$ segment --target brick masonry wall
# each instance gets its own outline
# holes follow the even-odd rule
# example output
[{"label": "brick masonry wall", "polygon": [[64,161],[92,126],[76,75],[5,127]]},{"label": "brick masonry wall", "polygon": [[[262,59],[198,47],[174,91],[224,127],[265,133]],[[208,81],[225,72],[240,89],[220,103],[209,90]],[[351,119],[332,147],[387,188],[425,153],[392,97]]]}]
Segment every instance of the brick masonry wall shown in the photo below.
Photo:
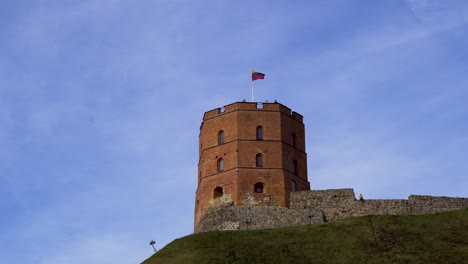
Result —
[{"label": "brick masonry wall", "polygon": [[[205,213],[209,208],[221,206],[226,203],[231,203],[235,206],[265,206],[288,207],[289,203],[289,194],[295,184],[297,190],[310,190],[310,185],[307,179],[307,164],[305,148],[305,136],[303,120],[301,115],[278,103],[265,103],[261,104],[242,102],[238,102],[205,113],[200,129],[199,142],[198,183],[194,212],[194,227],[198,226],[200,220],[204,218]],[[262,164],[257,164],[257,155],[262,155]],[[218,168],[218,162],[223,159],[224,169]],[[224,136],[224,142],[220,142],[219,137],[221,130]],[[261,138],[256,138],[260,126],[262,133]],[[217,197],[222,192],[224,197]],[[255,190],[255,186],[262,187]]]},{"label": "brick masonry wall", "polygon": [[[439,197],[416,195],[412,195],[407,199],[366,199],[362,200],[356,199],[353,189],[335,189],[331,190],[322,190],[302,191],[290,193],[290,209],[272,206],[238,206],[226,205],[210,208],[194,232],[201,232],[217,230],[237,230],[271,228],[283,227],[313,223],[321,223],[325,221],[332,221],[349,217],[369,215],[397,215],[420,214],[429,214],[454,210],[468,208],[468,198]],[[246,218],[251,220],[249,224],[245,223]]]}]

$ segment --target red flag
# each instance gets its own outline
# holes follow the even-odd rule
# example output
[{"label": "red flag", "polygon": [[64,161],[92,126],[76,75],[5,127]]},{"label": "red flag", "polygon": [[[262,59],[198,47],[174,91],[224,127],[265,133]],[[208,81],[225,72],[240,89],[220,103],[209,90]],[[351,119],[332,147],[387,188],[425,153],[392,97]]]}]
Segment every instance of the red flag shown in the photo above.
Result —
[{"label": "red flag", "polygon": [[264,79],[265,75],[265,74],[252,70],[252,81],[258,80],[260,79]]}]

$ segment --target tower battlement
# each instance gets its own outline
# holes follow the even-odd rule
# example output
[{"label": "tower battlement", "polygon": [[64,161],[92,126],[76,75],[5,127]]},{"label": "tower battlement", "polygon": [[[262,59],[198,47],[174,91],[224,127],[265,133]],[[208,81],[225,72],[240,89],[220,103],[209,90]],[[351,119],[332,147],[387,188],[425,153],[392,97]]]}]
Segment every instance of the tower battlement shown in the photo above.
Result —
[{"label": "tower battlement", "polygon": [[278,111],[286,115],[290,115],[291,117],[299,122],[303,123],[303,116],[298,113],[293,111],[288,107],[276,102],[272,103],[264,102],[266,103],[256,102],[237,102],[205,112],[203,119],[203,121],[216,117],[223,114],[238,110],[269,111]]}]

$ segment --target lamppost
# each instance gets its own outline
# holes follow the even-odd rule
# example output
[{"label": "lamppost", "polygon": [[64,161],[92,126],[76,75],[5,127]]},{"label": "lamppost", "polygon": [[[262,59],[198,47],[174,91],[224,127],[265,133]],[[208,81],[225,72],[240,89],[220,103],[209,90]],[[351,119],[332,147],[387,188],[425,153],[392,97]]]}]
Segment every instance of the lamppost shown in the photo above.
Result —
[{"label": "lamppost", "polygon": [[153,240],[151,240],[149,244],[153,247],[155,253],[157,253],[157,250],[154,245],[156,242]]}]

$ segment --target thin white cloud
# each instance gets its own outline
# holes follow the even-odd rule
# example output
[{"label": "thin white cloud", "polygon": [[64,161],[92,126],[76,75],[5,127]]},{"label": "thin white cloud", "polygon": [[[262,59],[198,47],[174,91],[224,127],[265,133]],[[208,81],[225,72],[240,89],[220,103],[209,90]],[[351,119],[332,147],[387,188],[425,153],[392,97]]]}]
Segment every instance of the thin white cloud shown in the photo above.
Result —
[{"label": "thin white cloud", "polygon": [[408,5],[410,9],[413,13],[416,18],[423,24],[427,25],[438,30],[456,27],[460,25],[468,22],[468,8],[465,4],[463,0],[447,0],[443,1],[439,0],[407,0]]}]

